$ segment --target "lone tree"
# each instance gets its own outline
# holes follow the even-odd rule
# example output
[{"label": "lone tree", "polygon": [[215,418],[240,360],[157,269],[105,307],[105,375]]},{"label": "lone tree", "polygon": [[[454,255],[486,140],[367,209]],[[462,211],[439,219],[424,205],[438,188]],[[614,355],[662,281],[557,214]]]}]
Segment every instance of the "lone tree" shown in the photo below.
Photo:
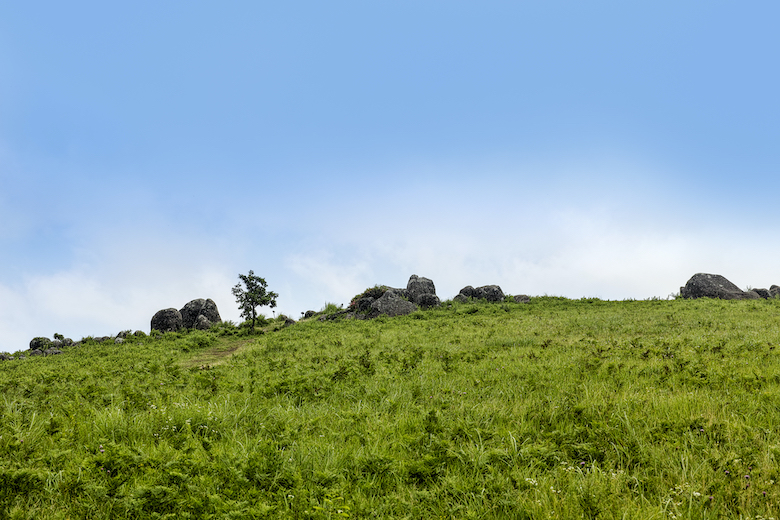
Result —
[{"label": "lone tree", "polygon": [[254,332],[256,317],[257,319],[257,307],[268,306],[272,308],[276,307],[276,299],[279,295],[274,292],[266,290],[267,284],[263,278],[254,275],[251,269],[247,275],[238,274],[241,283],[237,284],[232,290],[241,311],[241,316],[246,320],[252,320],[251,330]]}]

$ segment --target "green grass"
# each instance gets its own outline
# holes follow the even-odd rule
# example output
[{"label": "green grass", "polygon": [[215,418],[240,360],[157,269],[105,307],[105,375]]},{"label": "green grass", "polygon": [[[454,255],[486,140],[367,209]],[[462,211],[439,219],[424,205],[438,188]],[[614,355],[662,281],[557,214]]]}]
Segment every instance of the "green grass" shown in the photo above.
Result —
[{"label": "green grass", "polygon": [[66,349],[63,355],[0,363],[0,518],[635,518],[771,518],[780,508],[780,301],[675,300],[610,302],[543,297],[526,304],[445,303],[445,307],[397,318],[331,321],[306,320],[285,328],[272,321],[266,333],[254,336],[229,325],[212,331],[127,339],[123,345],[86,344]]}]

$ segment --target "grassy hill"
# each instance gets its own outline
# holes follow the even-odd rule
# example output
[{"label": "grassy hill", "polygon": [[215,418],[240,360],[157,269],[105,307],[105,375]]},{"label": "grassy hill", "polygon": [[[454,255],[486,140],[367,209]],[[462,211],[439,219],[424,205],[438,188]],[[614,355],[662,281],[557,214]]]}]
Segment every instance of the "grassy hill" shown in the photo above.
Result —
[{"label": "grassy hill", "polygon": [[525,304],[452,303],[403,317],[370,320],[302,321],[286,328],[273,321],[264,334],[252,335],[230,323],[209,331],[130,337],[121,345],[86,342],[57,356],[0,363],[0,518],[519,518],[770,518],[780,510],[780,300],[740,301],[693,300],[609,302],[542,297]]}]

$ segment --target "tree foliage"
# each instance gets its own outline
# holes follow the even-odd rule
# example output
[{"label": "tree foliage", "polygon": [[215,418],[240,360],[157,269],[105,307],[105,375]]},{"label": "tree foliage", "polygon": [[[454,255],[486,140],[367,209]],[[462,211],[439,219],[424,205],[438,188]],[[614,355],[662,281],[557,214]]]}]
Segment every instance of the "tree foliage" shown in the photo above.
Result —
[{"label": "tree foliage", "polygon": [[276,299],[280,295],[271,291],[267,291],[267,283],[264,278],[256,276],[251,269],[247,275],[239,274],[240,282],[231,290],[236,299],[243,319],[252,321],[251,330],[254,331],[255,323],[257,316],[257,308],[263,306],[276,307]]}]

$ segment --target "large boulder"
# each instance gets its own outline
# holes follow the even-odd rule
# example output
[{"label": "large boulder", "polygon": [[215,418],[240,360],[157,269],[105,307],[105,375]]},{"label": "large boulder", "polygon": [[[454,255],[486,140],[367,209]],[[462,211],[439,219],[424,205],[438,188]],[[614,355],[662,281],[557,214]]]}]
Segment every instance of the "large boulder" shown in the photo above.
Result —
[{"label": "large boulder", "polygon": [[180,311],[174,308],[169,308],[158,311],[151,319],[151,330],[156,330],[162,332],[174,332],[180,330],[183,326],[183,320]]},{"label": "large boulder", "polygon": [[378,315],[383,314],[383,315],[392,316],[406,315],[417,310],[417,305],[405,299],[393,290],[388,290],[378,299],[371,303],[372,312]]},{"label": "large boulder", "polygon": [[435,286],[432,280],[424,277],[419,277],[416,275],[412,275],[408,282],[406,290],[406,295],[409,300],[410,301],[421,306],[420,300],[425,297],[426,303],[434,301],[426,295],[436,296]]},{"label": "large boulder", "polygon": [[499,302],[504,301],[505,296],[499,285],[488,285],[475,288],[471,286],[467,286],[463,288],[455,299],[459,301],[465,301],[469,298],[476,299],[484,299],[490,302]]},{"label": "large boulder", "polygon": [[760,299],[760,297],[756,292],[745,292],[721,275],[702,273],[698,273],[689,279],[685,286],[681,288],[680,293],[683,298],[693,299],[706,297],[732,300]]},{"label": "large boulder", "polygon": [[750,292],[754,292],[764,299],[768,299],[772,296],[771,295],[769,290],[764,288],[755,288]]},{"label": "large boulder", "polygon": [[219,314],[217,306],[213,300],[209,299],[195,299],[186,304],[180,311],[182,319],[182,326],[185,328],[198,328],[199,323],[202,327],[203,321],[198,318],[202,316],[212,324],[222,322],[221,318]]},{"label": "large boulder", "polygon": [[500,286],[496,285],[486,285],[488,286],[483,286],[476,289],[479,293],[479,299],[485,299],[489,302],[500,302],[505,300],[505,296]]},{"label": "large boulder", "polygon": [[775,298],[779,296],[780,296],[780,286],[774,285],[772,285],[769,290],[770,294],[770,297]]},{"label": "large boulder", "polygon": [[43,337],[34,337],[30,342],[29,346],[29,350],[38,350],[42,351],[50,347],[53,342],[47,338]]}]

